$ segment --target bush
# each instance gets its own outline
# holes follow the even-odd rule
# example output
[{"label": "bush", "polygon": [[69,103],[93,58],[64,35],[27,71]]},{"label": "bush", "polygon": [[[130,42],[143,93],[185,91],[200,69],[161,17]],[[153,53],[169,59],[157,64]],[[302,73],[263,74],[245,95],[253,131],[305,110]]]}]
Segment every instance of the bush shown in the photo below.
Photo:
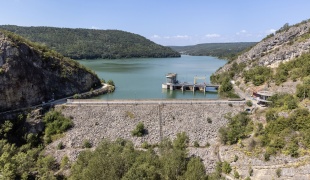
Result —
[{"label": "bush", "polygon": [[234,170],[234,178],[239,179],[240,177],[240,176],[237,170]]},{"label": "bush", "polygon": [[220,140],[221,140],[223,144],[233,144],[237,143],[239,139],[243,139],[243,138],[247,137],[247,135],[251,133],[252,128],[249,126],[252,126],[251,120],[246,112],[243,112],[238,114],[233,117],[227,117],[228,121],[228,123],[227,127],[223,127],[219,129],[220,136]]},{"label": "bush", "polygon": [[232,170],[231,166],[230,165],[227,161],[224,161],[222,164],[222,172],[226,174],[229,174]]},{"label": "bush", "polygon": [[85,139],[83,142],[83,146],[81,147],[86,148],[91,148],[92,146],[91,142],[90,141]]},{"label": "bush", "polygon": [[255,66],[255,67],[249,70],[244,72],[243,74],[245,82],[251,82],[256,86],[257,86],[261,85],[267,81],[272,77],[272,73],[271,68],[263,66]]},{"label": "bush", "polygon": [[246,103],[247,106],[252,107],[253,104],[251,100],[247,100]]},{"label": "bush", "polygon": [[281,177],[282,173],[282,171],[279,167],[276,171],[276,174],[278,178]]},{"label": "bush", "polygon": [[59,150],[60,150],[64,148],[63,142],[62,141],[58,143],[57,148]]},{"label": "bush", "polygon": [[144,142],[141,144],[141,148],[147,149],[151,147],[151,145],[147,144],[149,143],[145,141],[146,142]]},{"label": "bush", "polygon": [[236,154],[234,157],[234,160],[232,161],[237,162],[239,158]]},{"label": "bush", "polygon": [[212,120],[209,116],[207,119],[207,122],[211,124],[212,122]]},{"label": "bush", "polygon": [[251,167],[250,166],[248,172],[250,177],[251,176],[253,175],[253,168]]},{"label": "bush", "polygon": [[264,159],[265,161],[269,161],[270,159],[270,155],[271,157],[270,153],[266,152],[264,154]]},{"label": "bush", "polygon": [[69,160],[68,156],[65,155],[62,159],[60,165],[60,166],[62,169],[67,168],[69,164]]},{"label": "bush", "polygon": [[200,147],[200,146],[198,142],[199,141],[194,141],[194,147]]},{"label": "bush", "polygon": [[49,139],[54,135],[60,134],[64,132],[73,126],[73,123],[71,119],[65,117],[58,111],[52,110],[45,114],[43,121],[45,124],[45,129],[44,134],[45,132],[45,137],[43,138]]},{"label": "bush", "polygon": [[107,84],[112,85],[110,86],[115,86],[114,81],[112,80],[108,80]]},{"label": "bush", "polygon": [[133,131],[131,131],[132,136],[142,137],[145,133],[144,124],[141,122],[139,122],[136,127]]},{"label": "bush", "polygon": [[210,147],[210,143],[208,141],[205,146],[205,147],[209,148],[207,147]]}]

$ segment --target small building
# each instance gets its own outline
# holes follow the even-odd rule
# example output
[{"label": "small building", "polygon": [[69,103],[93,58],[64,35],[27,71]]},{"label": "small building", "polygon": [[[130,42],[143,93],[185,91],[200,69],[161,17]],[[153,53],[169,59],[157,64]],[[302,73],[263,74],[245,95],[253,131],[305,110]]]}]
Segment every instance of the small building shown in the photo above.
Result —
[{"label": "small building", "polygon": [[177,74],[175,73],[168,73],[166,76],[166,83],[169,84],[177,84],[178,83],[177,78]]},{"label": "small building", "polygon": [[254,92],[253,95],[257,98],[258,104],[269,105],[267,104],[272,102],[267,99],[274,95],[274,93],[273,92],[265,91],[257,91],[259,92]]},{"label": "small building", "polygon": [[174,85],[177,84],[178,84],[177,75],[176,73],[168,73],[166,76],[166,83],[162,84],[162,88],[167,89],[173,90],[174,89]]}]

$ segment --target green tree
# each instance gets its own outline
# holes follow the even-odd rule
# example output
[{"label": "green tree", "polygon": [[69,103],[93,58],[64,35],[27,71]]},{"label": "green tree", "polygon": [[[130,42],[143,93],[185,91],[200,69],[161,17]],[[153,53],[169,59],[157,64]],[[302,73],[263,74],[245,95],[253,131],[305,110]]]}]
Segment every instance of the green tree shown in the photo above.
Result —
[{"label": "green tree", "polygon": [[223,144],[233,144],[237,143],[239,139],[241,139],[245,138],[248,134],[249,133],[251,133],[252,128],[249,127],[253,125],[252,124],[248,122],[251,122],[251,120],[246,112],[243,112],[238,114],[233,117],[227,117],[228,119],[228,125],[227,127],[223,127],[219,129],[220,136],[220,140],[221,140]]},{"label": "green tree", "polygon": [[231,85],[230,79],[226,77],[221,84],[219,91],[221,93],[228,92],[232,90],[233,88],[232,83]]},{"label": "green tree", "polygon": [[132,136],[143,137],[141,136],[145,135],[146,131],[144,127],[144,124],[141,122],[140,122],[137,124],[135,129],[131,131]]},{"label": "green tree", "polygon": [[112,85],[110,86],[115,86],[114,81],[112,80],[108,80],[107,84]]},{"label": "green tree", "polygon": [[184,179],[192,180],[205,179],[206,175],[205,168],[200,158],[196,157],[192,158],[191,158],[187,165],[187,169],[184,175]]}]

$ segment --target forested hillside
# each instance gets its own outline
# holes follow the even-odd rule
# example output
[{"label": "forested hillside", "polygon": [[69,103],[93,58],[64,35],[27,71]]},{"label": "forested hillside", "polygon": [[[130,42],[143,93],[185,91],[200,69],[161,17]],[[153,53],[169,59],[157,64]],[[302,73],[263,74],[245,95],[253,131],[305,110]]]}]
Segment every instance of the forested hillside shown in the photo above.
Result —
[{"label": "forested hillside", "polygon": [[196,56],[212,56],[226,59],[231,60],[237,57],[238,54],[247,49],[255,45],[257,43],[255,42],[239,42],[235,43],[209,43],[201,44],[190,46],[171,46],[171,48],[183,54],[191,55]]},{"label": "forested hillside", "polygon": [[83,29],[57,28],[53,27],[24,27],[9,25],[2,25],[0,28],[13,32],[35,42],[44,44],[67,57],[75,59],[94,59],[98,58],[113,59],[117,58],[152,57],[158,58],[165,57],[180,57],[180,54],[170,48],[159,45],[139,35],[127,32],[116,30],[105,30]]}]

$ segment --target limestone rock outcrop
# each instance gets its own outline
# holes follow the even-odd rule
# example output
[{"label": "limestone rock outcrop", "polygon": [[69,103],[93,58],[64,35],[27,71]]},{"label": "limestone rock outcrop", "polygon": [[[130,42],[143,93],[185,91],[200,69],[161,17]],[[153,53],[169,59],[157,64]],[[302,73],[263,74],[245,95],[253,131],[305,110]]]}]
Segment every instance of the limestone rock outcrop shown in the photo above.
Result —
[{"label": "limestone rock outcrop", "polygon": [[73,60],[64,57],[46,48],[41,49],[36,47],[34,43],[28,43],[29,41],[25,40],[18,36],[4,31],[0,31],[0,112],[3,111],[27,107],[39,104],[49,101],[53,99],[57,99],[65,97],[90,90],[90,89],[100,85],[100,79],[93,73]]},{"label": "limestone rock outcrop", "polygon": [[[297,57],[306,52],[309,52],[310,48],[310,21],[306,21],[290,27],[288,29],[280,31],[276,33],[272,36],[263,40],[256,45],[248,51],[240,55],[234,62],[239,63],[243,62],[247,64],[247,70],[256,65],[259,65],[273,67],[277,67],[279,63],[287,61]],[[225,72],[232,67],[232,62],[231,64],[227,64],[219,70],[218,69],[217,73]]]}]

